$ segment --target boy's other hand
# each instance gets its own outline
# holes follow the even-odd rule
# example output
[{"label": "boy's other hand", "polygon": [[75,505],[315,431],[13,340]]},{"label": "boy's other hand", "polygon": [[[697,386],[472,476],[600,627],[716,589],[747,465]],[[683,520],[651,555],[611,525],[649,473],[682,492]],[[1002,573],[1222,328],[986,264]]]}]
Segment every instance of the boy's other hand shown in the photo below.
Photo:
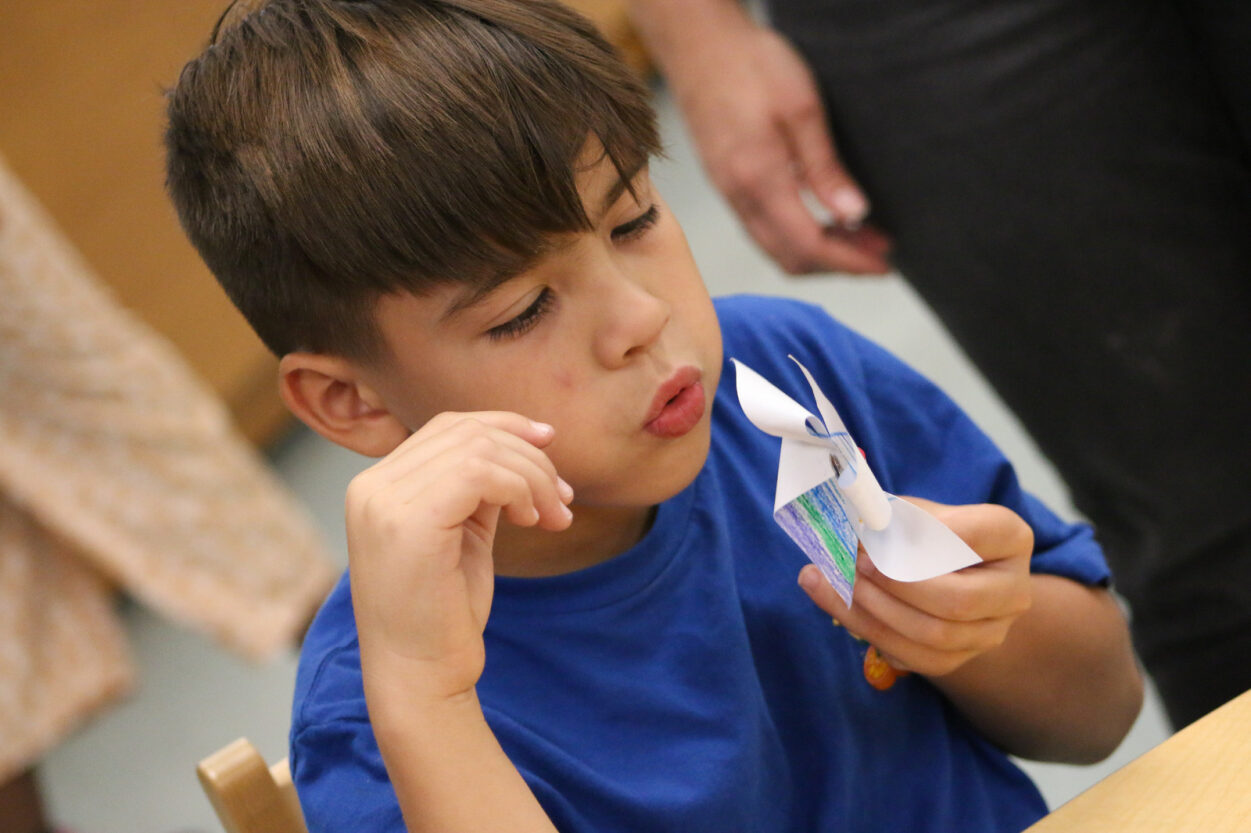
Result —
[{"label": "boy's other hand", "polygon": [[984,562],[946,575],[920,582],[898,582],[880,574],[861,547],[857,561],[857,573],[852,606],[848,608],[811,564],[801,571],[800,582],[813,600],[852,634],[874,645],[893,667],[930,676],[950,674],[971,659],[1003,644],[1013,623],[1030,608],[1032,596],[1029,563],[1033,548],[1033,531],[1015,512],[998,505],[949,506],[915,498],[906,498],[946,524],[982,558]]},{"label": "boy's other hand", "polygon": [[482,635],[491,606],[494,579],[492,548],[501,513],[514,524],[560,531],[570,525],[572,493],[542,449],[553,440],[554,430],[512,412],[482,412],[467,414],[445,413],[435,417],[386,457],[356,477],[347,490],[346,510],[351,588],[367,682],[399,678],[409,698],[448,699],[471,691],[482,673],[485,657]]}]

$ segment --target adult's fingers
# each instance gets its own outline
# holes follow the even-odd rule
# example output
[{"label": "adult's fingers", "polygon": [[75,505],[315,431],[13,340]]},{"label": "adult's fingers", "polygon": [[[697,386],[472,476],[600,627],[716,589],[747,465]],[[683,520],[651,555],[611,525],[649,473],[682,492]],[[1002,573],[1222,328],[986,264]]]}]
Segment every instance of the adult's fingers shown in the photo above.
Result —
[{"label": "adult's fingers", "polygon": [[850,228],[843,226],[826,226],[823,231],[828,237],[845,241],[860,251],[877,256],[882,259],[881,264],[887,264],[886,259],[892,248],[890,239],[883,233],[871,225],[862,225],[856,228]]},{"label": "adult's fingers", "polygon": [[869,204],[859,187],[845,169],[836,153],[833,139],[828,129],[826,114],[817,93],[815,83],[810,83],[796,91],[791,103],[783,105],[782,125],[791,146],[796,165],[795,172],[799,179],[829,212],[836,225],[848,228],[857,228],[863,223],[869,212]]},{"label": "adult's fingers", "polygon": [[805,205],[800,195],[798,179],[789,175],[773,179],[772,184],[760,180],[730,195],[730,201],[753,239],[788,273],[797,275],[825,271],[844,272],[854,274],[885,274],[891,268],[886,256],[885,238],[879,232],[840,233],[820,223]]}]

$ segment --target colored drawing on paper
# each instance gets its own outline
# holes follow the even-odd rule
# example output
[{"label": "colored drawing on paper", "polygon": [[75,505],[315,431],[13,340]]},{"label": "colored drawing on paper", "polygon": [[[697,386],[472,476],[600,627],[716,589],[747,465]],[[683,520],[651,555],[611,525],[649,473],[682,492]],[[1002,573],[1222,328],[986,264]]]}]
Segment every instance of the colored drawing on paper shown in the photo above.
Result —
[{"label": "colored drawing on paper", "polygon": [[820,412],[819,418],[750,368],[735,360],[737,391],[741,407],[752,424],[765,433],[781,439],[773,517],[819,569],[848,605],[851,601],[857,554],[860,544],[881,574],[898,581],[922,581],[976,564],[981,560],[960,537],[918,505],[895,499],[880,486],[868,460],[862,457],[842,418],[809,371],[796,360],[809,385]]},{"label": "colored drawing on paper", "polygon": [[775,520],[818,568],[846,604],[850,605],[855,576],[856,555],[859,541],[848,515],[845,502],[833,479],[822,482],[775,511]]}]

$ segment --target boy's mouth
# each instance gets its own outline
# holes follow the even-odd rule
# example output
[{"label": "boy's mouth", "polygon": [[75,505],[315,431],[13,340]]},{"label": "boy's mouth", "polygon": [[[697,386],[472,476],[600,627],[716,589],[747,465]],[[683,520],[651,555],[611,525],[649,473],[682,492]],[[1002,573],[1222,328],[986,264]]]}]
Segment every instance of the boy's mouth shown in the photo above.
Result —
[{"label": "boy's mouth", "polygon": [[659,389],[653,400],[644,424],[644,430],[658,437],[671,438],[682,436],[694,428],[703,417],[706,405],[701,371],[693,366],[684,366],[676,371]]}]

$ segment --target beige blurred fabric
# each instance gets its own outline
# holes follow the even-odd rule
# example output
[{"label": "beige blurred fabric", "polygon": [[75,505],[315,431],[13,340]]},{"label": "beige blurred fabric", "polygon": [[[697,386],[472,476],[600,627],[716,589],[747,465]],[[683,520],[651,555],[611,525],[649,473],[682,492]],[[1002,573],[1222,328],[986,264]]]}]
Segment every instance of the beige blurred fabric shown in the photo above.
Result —
[{"label": "beige blurred fabric", "polygon": [[247,658],[259,660],[290,644],[330,587],[337,573],[311,520],[256,453],[233,429],[223,406],[166,342],[119,306],[0,158],[0,784],[30,765],[82,720],[128,690],[135,676],[115,606],[116,587],[173,620],[205,632]]}]

